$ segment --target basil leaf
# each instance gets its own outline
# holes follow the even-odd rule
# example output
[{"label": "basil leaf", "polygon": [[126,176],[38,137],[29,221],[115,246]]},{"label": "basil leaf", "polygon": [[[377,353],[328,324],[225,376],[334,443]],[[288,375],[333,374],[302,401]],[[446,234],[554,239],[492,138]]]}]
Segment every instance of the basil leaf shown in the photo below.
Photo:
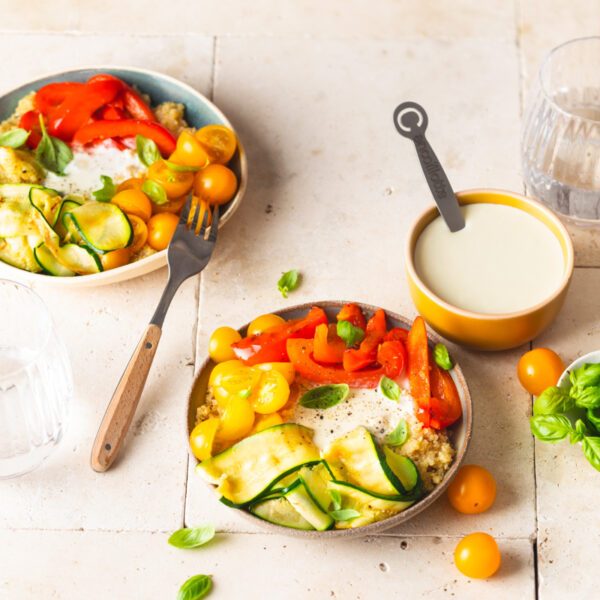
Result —
[{"label": "basil leaf", "polygon": [[281,293],[284,298],[288,298],[287,293],[293,290],[297,287],[299,280],[299,276],[296,269],[292,269],[292,270],[285,272],[282,276],[278,281],[278,289]]},{"label": "basil leaf", "polygon": [[379,390],[383,396],[391,400],[398,401],[401,394],[401,390],[397,383],[391,379],[383,375],[379,383]]},{"label": "basil leaf", "polygon": [[349,386],[346,384],[330,384],[314,388],[304,393],[299,402],[300,405],[306,408],[317,409],[326,409],[334,406],[345,400],[349,392]]},{"label": "basil leaf", "polygon": [[339,511],[341,508],[341,503],[342,501],[340,492],[336,490],[332,489],[328,490],[330,494],[332,499],[333,507],[334,511]]},{"label": "basil leaf", "polygon": [[592,363],[586,363],[577,369],[570,372],[569,377],[573,386],[581,389],[590,386],[596,386],[600,385],[600,364]]},{"label": "basil leaf", "polygon": [[362,341],[365,335],[364,331],[361,328],[353,326],[349,321],[342,320],[337,323],[337,335],[344,340],[347,348],[349,348]]},{"label": "basil leaf", "polygon": [[192,528],[185,528],[175,531],[168,539],[168,543],[178,548],[187,549],[195,548],[205,544],[213,538],[215,534],[215,528],[212,524],[208,524]]},{"label": "basil leaf", "polygon": [[596,431],[600,433],[600,416],[598,416],[594,413],[594,409],[588,409],[586,413],[586,417],[587,419],[596,430]]},{"label": "basil leaf", "polygon": [[63,141],[53,137],[48,134],[45,127],[42,116],[40,114],[40,125],[42,137],[36,149],[35,154],[36,159],[41,166],[47,170],[55,173],[59,175],[64,175],[64,169],[73,160],[73,155],[69,147]]},{"label": "basil leaf", "polygon": [[[164,162],[170,171],[177,172],[195,172],[200,171],[201,167],[189,165],[180,165],[166,160],[162,161]],[[208,162],[207,163],[203,166],[207,166]]]},{"label": "basil leaf", "polygon": [[403,419],[401,419],[396,427],[393,432],[387,435],[385,439],[386,443],[390,446],[400,446],[405,443],[408,437],[408,427],[406,421]]},{"label": "basil leaf", "polygon": [[562,415],[539,415],[530,418],[530,427],[533,435],[541,441],[553,443],[563,440],[569,435],[572,430],[571,424],[568,418]]},{"label": "basil leaf", "polygon": [[240,390],[238,393],[239,396],[245,399],[249,398],[252,394],[252,393],[251,389],[246,389],[244,390]]},{"label": "basil leaf", "polygon": [[330,511],[330,515],[337,521],[350,521],[362,515],[354,509],[341,509],[339,510]]},{"label": "basil leaf", "polygon": [[595,408],[600,407],[600,386],[589,386],[591,387],[579,388],[577,387],[571,388],[571,395],[575,400],[575,405],[584,408]]},{"label": "basil leaf", "polygon": [[590,463],[596,470],[600,471],[600,437],[585,436],[582,442],[582,446],[584,454],[587,459]]},{"label": "basil leaf", "polygon": [[152,140],[138,134],[136,137],[136,149],[139,160],[144,166],[148,167],[152,164],[162,159],[162,157],[155,142]]},{"label": "basil leaf", "polygon": [[93,191],[92,193],[97,201],[102,202],[109,202],[114,196],[117,192],[117,187],[112,178],[106,175],[101,175],[100,177],[102,185],[100,189]]},{"label": "basil leaf", "polygon": [[579,442],[583,440],[584,436],[588,433],[587,428],[584,422],[580,419],[578,419],[575,424],[575,428],[569,433],[569,440],[570,444],[574,444]]},{"label": "basil leaf", "polygon": [[8,131],[0,135],[0,146],[9,147],[15,149],[20,147],[24,145],[28,138],[31,132],[21,128],[17,128]]},{"label": "basil leaf", "polygon": [[454,363],[449,354],[446,346],[442,343],[438,343],[434,348],[433,353],[434,360],[437,365],[441,368],[445,370],[449,370],[454,367]]},{"label": "basil leaf", "polygon": [[165,191],[163,187],[157,183],[150,180],[146,180],[143,184],[142,191],[149,197],[151,201],[158,205],[162,205],[167,203],[168,199]]},{"label": "basil leaf", "polygon": [[211,576],[203,575],[196,575],[187,580],[181,587],[178,593],[176,600],[198,600],[206,596],[212,587]]},{"label": "basil leaf", "polygon": [[533,415],[544,415],[562,413],[569,411],[575,406],[575,400],[569,394],[568,390],[555,386],[551,386],[543,391],[535,401],[533,408]]}]

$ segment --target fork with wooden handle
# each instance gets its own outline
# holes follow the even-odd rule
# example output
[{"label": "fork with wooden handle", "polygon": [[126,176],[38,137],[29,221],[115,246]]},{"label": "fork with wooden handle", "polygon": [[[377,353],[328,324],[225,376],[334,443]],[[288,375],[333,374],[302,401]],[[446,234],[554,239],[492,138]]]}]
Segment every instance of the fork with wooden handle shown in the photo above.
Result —
[{"label": "fork with wooden handle", "polygon": [[[91,466],[95,471],[102,472],[108,470],[117,456],[127,434],[140,398],[161,336],[163,323],[167,310],[176,291],[185,280],[203,270],[209,262],[216,242],[219,219],[219,210],[216,206],[209,228],[210,211],[203,208],[204,203],[194,202],[192,208],[192,194],[190,194],[167,250],[167,259],[169,272],[166,286],[153,316],[130,360],[119,382],[101,423],[92,449]],[[202,215],[200,227],[198,231],[199,215]]]}]

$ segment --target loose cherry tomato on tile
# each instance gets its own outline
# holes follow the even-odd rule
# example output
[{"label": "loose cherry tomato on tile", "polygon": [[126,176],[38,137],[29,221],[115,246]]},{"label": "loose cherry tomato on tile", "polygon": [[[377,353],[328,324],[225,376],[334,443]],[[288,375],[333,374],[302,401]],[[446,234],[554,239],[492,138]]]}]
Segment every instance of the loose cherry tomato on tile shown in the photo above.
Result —
[{"label": "loose cherry tomato on tile", "polygon": [[190,172],[174,171],[168,168],[167,164],[164,161],[160,160],[154,163],[148,168],[147,177],[150,180],[158,184],[164,189],[166,194],[169,199],[176,199],[188,193],[194,183],[194,173]]},{"label": "loose cherry tomato on tile", "polygon": [[257,390],[250,398],[251,406],[256,413],[263,414],[271,414],[281,409],[287,403],[290,393],[290,388],[284,376],[275,369],[272,369],[264,372],[261,376]]},{"label": "loose cherry tomato on tile", "polygon": [[194,193],[198,196],[207,200],[210,205],[220,205],[225,203],[232,199],[237,189],[237,179],[235,174],[228,168],[219,164],[211,164],[196,173],[194,181]]},{"label": "loose cherry tomato on tile", "polygon": [[193,135],[186,131],[182,131],[177,138],[176,151],[169,157],[169,161],[179,165],[191,166],[203,168],[209,164],[209,157],[205,149]]},{"label": "loose cherry tomato on tile", "polygon": [[127,216],[133,229],[133,238],[129,247],[131,250],[132,254],[140,251],[146,243],[148,239],[148,227],[144,221],[136,215],[128,214]]},{"label": "loose cherry tomato on tile", "polygon": [[211,335],[208,348],[210,357],[216,362],[219,363],[235,359],[235,355],[231,347],[231,344],[240,340],[241,340],[241,335],[233,328],[224,326],[216,329]]},{"label": "loose cherry tomato on tile", "polygon": [[155,250],[160,251],[167,248],[179,221],[179,217],[172,213],[161,213],[153,215],[148,222],[148,244]]},{"label": "loose cherry tomato on tile", "polygon": [[556,385],[565,368],[563,363],[559,356],[553,351],[547,348],[536,348],[526,353],[520,358],[517,369],[518,376],[519,380],[528,393],[533,395],[538,396],[548,387]]},{"label": "loose cherry tomato on tile", "polygon": [[465,514],[477,514],[483,512],[491,507],[496,497],[496,483],[490,472],[486,469],[478,465],[466,465],[461,467],[449,485],[447,492],[448,498],[452,506],[458,511]]},{"label": "loose cherry tomato on tile", "polygon": [[201,461],[210,458],[212,454],[212,449],[216,432],[220,424],[219,419],[213,417],[199,423],[195,426],[190,435],[190,445],[193,453],[196,458]]},{"label": "loose cherry tomato on tile", "polygon": [[99,255],[104,271],[110,270],[128,264],[132,253],[130,245],[129,247],[122,248]]},{"label": "loose cherry tomato on tile", "polygon": [[237,145],[237,140],[233,131],[227,127],[222,125],[208,125],[198,130],[195,135],[196,138],[204,148],[208,155],[212,164],[226,164],[232,157],[235,152]]},{"label": "loose cherry tomato on tile", "polygon": [[285,319],[277,315],[273,314],[266,314],[258,317],[253,320],[248,327],[247,332],[247,336],[253,335],[257,335],[274,326],[279,325],[285,322]]},{"label": "loose cherry tomato on tile", "polygon": [[147,195],[139,189],[126,189],[119,192],[111,199],[112,203],[118,206],[121,210],[127,214],[131,214],[141,218],[144,222],[148,222],[152,214],[152,207],[151,202]]},{"label": "loose cherry tomato on tile", "polygon": [[461,573],[470,578],[483,579],[490,577],[497,571],[501,563],[501,555],[497,544],[494,538],[487,533],[477,532],[466,536],[457,544],[454,554],[455,565]]},{"label": "loose cherry tomato on tile", "polygon": [[250,432],[254,424],[255,414],[249,402],[245,399],[238,395],[230,398],[220,419],[219,427],[216,433],[216,441],[230,441],[240,439]]}]

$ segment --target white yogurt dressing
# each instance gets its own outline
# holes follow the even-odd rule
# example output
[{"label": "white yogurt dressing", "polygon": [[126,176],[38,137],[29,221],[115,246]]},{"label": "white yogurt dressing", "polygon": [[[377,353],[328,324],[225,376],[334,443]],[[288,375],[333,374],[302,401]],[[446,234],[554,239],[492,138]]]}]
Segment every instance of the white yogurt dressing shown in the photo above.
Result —
[{"label": "white yogurt dressing", "polygon": [[[377,389],[365,389],[351,388],[346,400],[332,407],[325,409],[311,409],[296,405],[291,421],[315,430],[313,440],[322,451],[335,439],[361,425],[365,426],[373,436],[381,442],[395,429],[401,419],[414,414],[413,401],[410,395],[404,389],[398,402],[385,398]],[[301,393],[307,390],[303,389]]]},{"label": "white yogurt dressing", "polygon": [[99,145],[87,150],[73,149],[73,159],[65,169],[65,175],[61,176],[48,172],[43,185],[62,192],[70,194],[83,194],[90,197],[92,191],[102,188],[100,176],[105,175],[110,177],[117,183],[132,177],[139,177],[145,172],[145,168],[140,161],[135,150],[129,149],[121,150],[112,146]]},{"label": "white yogurt dressing", "polygon": [[414,258],[416,270],[423,281],[436,295],[454,306],[479,313],[496,314],[523,310],[541,302],[556,291],[563,277],[565,265],[560,243],[548,227],[527,212],[510,206],[495,204],[470,204],[462,207],[466,225],[463,230],[451,233],[440,216],[424,229],[416,244]]}]

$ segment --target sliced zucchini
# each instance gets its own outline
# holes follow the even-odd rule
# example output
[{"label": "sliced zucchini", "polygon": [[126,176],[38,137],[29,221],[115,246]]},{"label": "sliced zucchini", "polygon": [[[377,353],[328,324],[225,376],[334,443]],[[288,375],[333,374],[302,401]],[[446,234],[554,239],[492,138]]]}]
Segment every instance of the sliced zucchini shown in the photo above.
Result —
[{"label": "sliced zucchini", "polygon": [[345,482],[333,481],[328,483],[328,489],[337,491],[340,495],[342,502],[342,509],[352,509],[359,513],[359,516],[351,520],[345,521],[336,521],[336,528],[344,529],[361,527],[390,517],[408,508],[415,501],[402,501],[379,498],[370,494],[364,490]]},{"label": "sliced zucchini", "polygon": [[98,273],[103,270],[101,262],[97,254],[85,246],[81,246],[73,243],[69,243],[55,249],[55,255],[59,262],[66,268],[76,273],[81,275]]},{"label": "sliced zucchini", "polygon": [[49,225],[50,227],[54,227],[58,219],[60,207],[62,203],[62,197],[55,191],[49,188],[37,187],[31,187],[29,194],[29,200],[32,206],[42,215]]},{"label": "sliced zucchini", "polygon": [[[59,210],[57,220],[54,229],[61,239],[64,239],[68,233],[67,227],[66,229],[63,219],[65,213],[81,205],[83,202],[76,201],[73,196],[66,196],[62,202]],[[72,239],[69,241],[78,242],[82,240],[77,231],[77,236],[79,239]]]},{"label": "sliced zucchini", "polygon": [[0,238],[0,260],[15,267],[32,272],[40,272],[42,269],[36,261],[28,236],[14,236],[16,237]]},{"label": "sliced zucchini", "polygon": [[252,514],[272,523],[292,528],[304,530],[311,530],[315,528],[301,515],[298,512],[285,497],[280,497],[272,499],[261,501],[250,506],[249,509]]},{"label": "sliced zucchini", "polygon": [[34,248],[34,255],[37,262],[45,271],[54,276],[67,277],[74,276],[75,272],[67,268],[59,261],[51,250],[42,242],[41,244]]},{"label": "sliced zucchini", "polygon": [[305,519],[317,530],[322,531],[331,528],[335,521],[326,510],[322,510],[313,500],[304,483],[301,483],[286,493],[285,497],[301,516]]},{"label": "sliced zucchini", "polygon": [[0,238],[26,235],[38,232],[38,228],[32,217],[31,210],[31,206],[23,207],[22,202],[10,200],[0,201]]},{"label": "sliced zucchini", "polygon": [[399,480],[406,493],[412,493],[416,496],[420,496],[422,489],[422,482],[418,471],[412,460],[406,456],[401,455],[393,451],[390,447],[384,446],[383,450],[386,463]]},{"label": "sliced zucchini", "polygon": [[9,201],[16,202],[24,208],[28,208],[30,204],[29,201],[29,195],[32,188],[45,189],[41,185],[25,183],[8,183],[6,184],[0,184],[0,202],[5,201]]},{"label": "sliced zucchini", "polygon": [[327,486],[328,482],[333,480],[333,476],[326,462],[322,461],[315,465],[302,467],[299,471],[298,476],[312,499],[322,511],[326,512],[329,510],[332,499]]},{"label": "sliced zucchini", "polygon": [[198,464],[196,470],[206,481],[217,486],[217,491],[227,500],[236,505],[246,505],[274,487],[276,483],[305,464],[315,463],[320,460],[319,450],[312,441],[313,431],[305,427],[291,423],[285,423],[253,434],[220,453]]},{"label": "sliced zucchini", "polygon": [[69,229],[68,220],[72,223],[86,243],[97,252],[104,253],[126,247],[130,244],[133,236],[133,229],[127,217],[119,207],[111,203],[91,201],[79,206],[75,207],[64,213],[63,220],[65,227]]}]

